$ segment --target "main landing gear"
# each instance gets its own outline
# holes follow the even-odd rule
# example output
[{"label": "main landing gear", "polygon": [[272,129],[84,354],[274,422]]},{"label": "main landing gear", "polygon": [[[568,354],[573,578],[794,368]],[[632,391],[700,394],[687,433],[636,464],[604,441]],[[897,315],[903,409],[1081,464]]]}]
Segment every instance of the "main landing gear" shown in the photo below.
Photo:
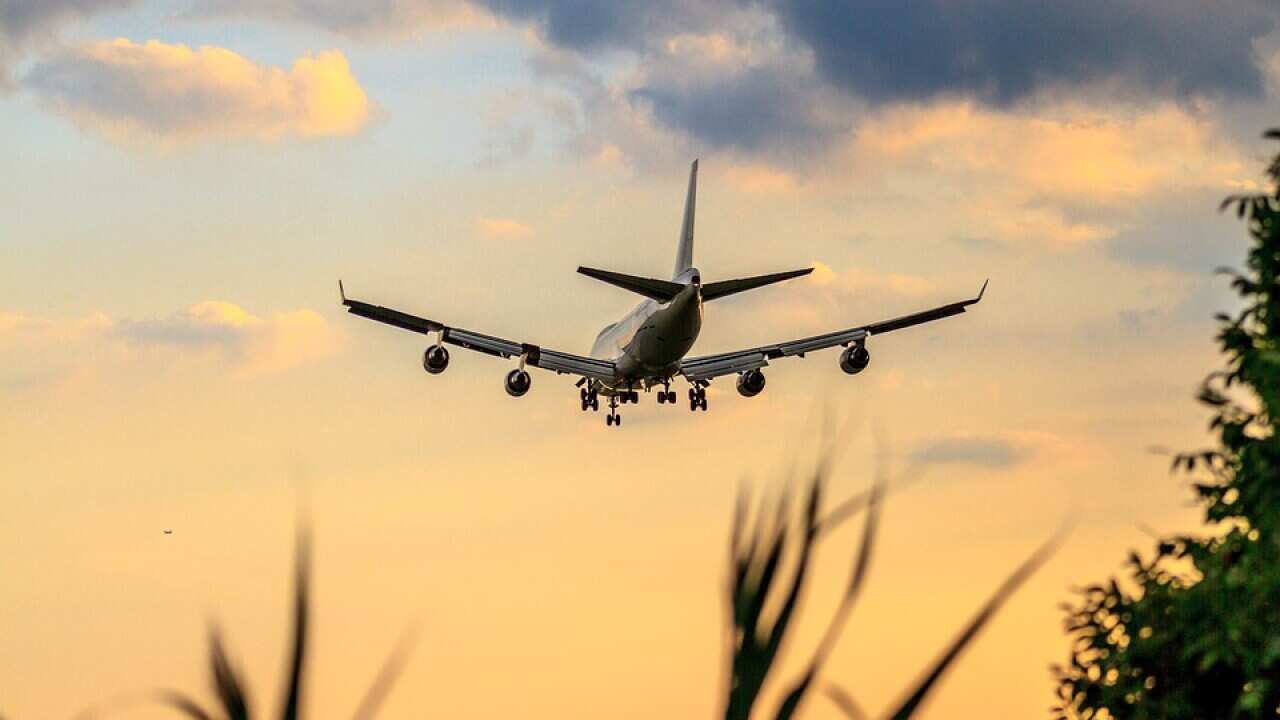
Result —
[{"label": "main landing gear", "polygon": [[659,404],[675,404],[677,400],[676,393],[675,391],[670,390],[669,384],[665,384],[663,390],[660,390],[657,394],[657,400]]},{"label": "main landing gear", "polygon": [[581,408],[584,413],[588,410],[598,411],[599,407],[599,401],[598,392],[594,389],[589,389],[583,388],[580,392]]},{"label": "main landing gear", "polygon": [[691,411],[696,411],[700,409],[705,412],[707,408],[706,390],[704,385],[697,385],[689,389],[688,394]]},{"label": "main landing gear", "polygon": [[610,396],[609,401],[609,406],[610,412],[607,416],[606,421],[607,426],[621,426],[622,418],[617,412],[617,407],[619,403],[619,395],[615,394]]}]

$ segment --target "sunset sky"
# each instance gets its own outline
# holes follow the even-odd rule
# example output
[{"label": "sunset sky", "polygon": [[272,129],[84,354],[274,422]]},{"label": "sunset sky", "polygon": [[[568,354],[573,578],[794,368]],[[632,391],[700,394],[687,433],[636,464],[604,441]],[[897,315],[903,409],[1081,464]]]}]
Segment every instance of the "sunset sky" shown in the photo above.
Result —
[{"label": "sunset sky", "polygon": [[[285,649],[293,536],[303,518],[313,526],[317,622],[309,690],[312,718],[347,717],[399,636],[415,627],[418,643],[384,718],[707,718],[719,711],[726,544],[735,497],[745,483],[762,496],[813,457],[828,414],[848,429],[831,497],[862,491],[878,470],[924,469],[922,480],[889,497],[868,589],[824,675],[878,711],[904,689],[1015,565],[1068,518],[1076,525],[1065,547],[1009,604],[941,687],[924,718],[1041,717],[1053,700],[1049,664],[1067,659],[1058,603],[1120,568],[1129,547],[1149,547],[1148,531],[1196,530],[1188,478],[1169,474],[1167,453],[1205,444],[1208,415],[1192,400],[1200,377],[1217,366],[1212,313],[1235,307],[1216,266],[1240,264],[1247,239],[1240,223],[1215,211],[1223,195],[1256,190],[1272,146],[1259,135],[1280,120],[1280,7],[1263,0],[1069,0],[1046,7],[1007,0],[815,3],[798,0],[375,0],[0,0],[0,713],[14,720],[59,718],[119,700],[112,717],[165,718],[173,713],[127,700],[166,686],[209,697],[204,658],[210,621],[221,624],[263,710],[276,706]],[[346,315],[336,290],[481,332],[586,354],[597,331],[632,307],[637,297],[573,273],[578,264],[655,277],[671,272],[689,161],[701,158],[695,263],[708,281],[814,265],[812,276],[709,305],[696,355],[832,331],[971,296],[990,277],[986,299],[966,315],[872,340],[869,371],[846,377],[833,350],[773,364],[760,397],[739,398],[729,378],[712,385],[708,414],[642,400],[619,430],[580,410],[572,379],[538,371],[525,399],[508,398],[500,381],[514,363],[457,350],[445,375],[422,372],[423,337]],[[783,678],[797,673],[834,607],[857,544],[853,525],[826,542]],[[828,699],[815,694],[803,717],[840,718]]]}]

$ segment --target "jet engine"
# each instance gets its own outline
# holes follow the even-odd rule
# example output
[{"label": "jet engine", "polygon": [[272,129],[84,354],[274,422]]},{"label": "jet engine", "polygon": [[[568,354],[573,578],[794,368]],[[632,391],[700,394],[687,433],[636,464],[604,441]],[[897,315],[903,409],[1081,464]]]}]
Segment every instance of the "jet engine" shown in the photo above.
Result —
[{"label": "jet engine", "polygon": [[531,378],[528,372],[520,369],[514,369],[506,375],[504,384],[506,392],[513,397],[521,397],[527,393],[531,386]]},{"label": "jet engine", "polygon": [[751,369],[740,374],[737,380],[737,389],[740,394],[745,397],[753,397],[757,395],[764,389],[766,382],[766,378],[762,371],[755,369]]},{"label": "jet engine", "polygon": [[870,356],[869,352],[863,344],[857,344],[848,348],[841,353],[839,360],[840,367],[845,373],[853,375],[863,371],[868,365],[870,361]]},{"label": "jet engine", "polygon": [[423,355],[423,366],[426,371],[431,374],[438,374],[443,372],[447,368],[450,358],[447,349],[439,345],[435,345],[428,348]]}]

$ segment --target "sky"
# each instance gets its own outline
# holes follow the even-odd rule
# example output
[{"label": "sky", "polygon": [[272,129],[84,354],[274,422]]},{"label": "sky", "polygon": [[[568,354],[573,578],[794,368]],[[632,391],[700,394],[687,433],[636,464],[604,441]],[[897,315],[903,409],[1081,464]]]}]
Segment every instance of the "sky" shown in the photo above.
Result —
[{"label": "sky", "polygon": [[[6,718],[58,718],[107,703],[118,717],[171,717],[137,698],[161,686],[209,697],[204,662],[209,624],[222,626],[263,710],[279,701],[294,534],[304,522],[314,537],[316,628],[308,695],[315,718],[347,714],[407,628],[419,639],[385,717],[713,717],[720,707],[727,538],[736,496],[745,487],[761,498],[817,456],[823,429],[837,423],[847,439],[829,488],[832,499],[865,490],[876,474],[924,473],[888,499],[867,589],[823,675],[873,710],[890,705],[1015,565],[1066,520],[1075,528],[1055,558],[1011,601],[939,689],[923,717],[1038,717],[1053,701],[1049,665],[1068,656],[1058,605],[1076,588],[1119,571],[1130,547],[1150,547],[1150,533],[1198,529],[1187,477],[1168,473],[1168,452],[1205,445],[1208,414],[1193,401],[1199,379],[1218,365],[1212,313],[1236,307],[1215,267],[1240,264],[1248,237],[1217,205],[1227,193],[1258,191],[1280,100],[1280,8],[1267,1],[1066,0],[1049,8],[1004,0],[906,2],[461,0],[0,0],[0,698]],[[426,339],[344,314],[336,290],[477,331],[579,354],[637,298],[573,273],[579,264],[660,278],[671,271],[689,162],[701,158],[695,261],[707,281],[813,266],[812,276],[709,305],[697,355],[836,330],[971,296],[990,277],[985,300],[963,316],[871,340],[872,366],[856,378],[839,372],[834,350],[773,364],[763,394],[747,400],[719,381],[703,414],[642,399],[619,430],[580,410],[571,378],[536,372],[529,396],[512,400],[500,385],[512,362],[456,350],[448,373],[428,377],[419,365]],[[824,544],[781,677],[794,677],[826,625],[857,547],[853,525]],[[813,696],[804,717],[840,718],[826,698]]]}]

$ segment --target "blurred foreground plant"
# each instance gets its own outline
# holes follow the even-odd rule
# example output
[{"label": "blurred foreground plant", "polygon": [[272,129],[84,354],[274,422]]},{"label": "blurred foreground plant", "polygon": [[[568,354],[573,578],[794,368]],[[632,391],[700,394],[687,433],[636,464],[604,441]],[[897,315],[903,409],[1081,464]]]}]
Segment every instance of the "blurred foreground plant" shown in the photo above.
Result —
[{"label": "blurred foreground plant", "polygon": [[[1054,714],[1061,718],[1156,718],[1177,720],[1269,718],[1280,716],[1280,442],[1273,423],[1280,404],[1280,195],[1280,158],[1278,154],[1267,169],[1272,194],[1230,197],[1222,204],[1247,222],[1252,241],[1245,274],[1226,271],[1246,307],[1235,317],[1219,314],[1218,342],[1227,359],[1226,368],[1206,377],[1198,399],[1214,413],[1209,429],[1216,434],[1216,447],[1175,457],[1172,468],[1198,474],[1194,488],[1212,534],[1206,537],[1178,535],[1159,539],[1151,559],[1130,553],[1131,590],[1112,580],[1083,588],[1079,605],[1067,607],[1066,626],[1072,640],[1068,666],[1057,669],[1059,701]],[[1280,130],[1271,130],[1265,137],[1280,141]]]},{"label": "blurred foreground plant", "polygon": [[[773,715],[776,720],[790,720],[809,695],[825,661],[834,646],[865,582],[872,556],[886,484],[878,480],[871,490],[839,505],[827,515],[822,515],[822,493],[829,467],[821,463],[804,488],[803,506],[798,519],[793,514],[789,491],[774,503],[765,502],[757,509],[752,529],[747,530],[748,502],[745,495],[740,498],[730,540],[730,579],[728,597],[731,611],[729,677],[725,714],[726,720],[750,720],[764,685],[780,658],[819,541],[828,532],[862,511],[866,512],[861,542],[844,594],[803,674],[789,686]],[[1055,536],[1014,571],[934,663],[885,716],[898,720],[912,717],[951,665],[1016,589],[1052,554],[1059,540]],[[837,685],[828,686],[827,694],[849,718],[859,719],[867,717],[850,694]],[[785,556],[795,553],[794,568],[786,580],[778,576]],[[771,619],[765,618],[765,607],[779,607]]]},{"label": "blurred foreground plant", "polygon": [[[210,712],[185,693],[169,690],[161,691],[159,699],[195,720],[250,720],[253,716],[247,687],[227,657],[219,629],[215,626],[210,633],[210,658],[213,689],[217,698],[218,711]],[[308,538],[303,534],[299,539],[296,557],[292,641],[284,698],[278,716],[282,720],[297,720],[303,717],[303,682],[306,668],[309,621],[309,578],[310,556]],[[384,664],[353,715],[356,720],[368,720],[376,715],[398,676],[406,657],[407,644],[401,643]]]}]

